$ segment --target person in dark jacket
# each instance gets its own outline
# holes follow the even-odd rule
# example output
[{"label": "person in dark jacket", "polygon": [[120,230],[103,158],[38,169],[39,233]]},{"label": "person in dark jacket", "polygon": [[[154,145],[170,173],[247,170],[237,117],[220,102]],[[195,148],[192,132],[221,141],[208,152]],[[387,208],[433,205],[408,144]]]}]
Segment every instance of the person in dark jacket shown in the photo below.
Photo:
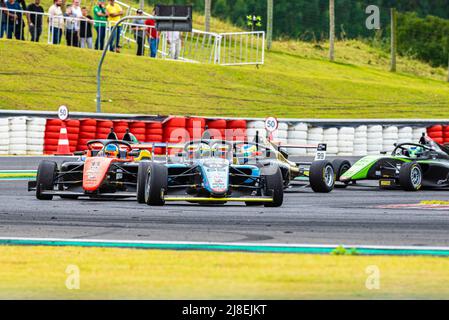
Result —
[{"label": "person in dark jacket", "polygon": [[40,35],[42,34],[42,21],[44,10],[42,6],[40,4],[41,0],[35,0],[34,3],[30,4],[27,8],[28,13],[26,13],[28,22],[29,30],[29,31],[31,35],[31,41],[35,42],[39,42]]}]

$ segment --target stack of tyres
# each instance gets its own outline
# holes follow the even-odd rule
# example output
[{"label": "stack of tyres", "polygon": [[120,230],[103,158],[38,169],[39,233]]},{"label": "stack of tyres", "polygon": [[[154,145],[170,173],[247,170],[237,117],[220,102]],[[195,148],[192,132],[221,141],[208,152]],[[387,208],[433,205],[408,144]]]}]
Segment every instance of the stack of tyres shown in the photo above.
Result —
[{"label": "stack of tyres", "polygon": [[449,142],[449,126],[443,126],[443,142],[444,144],[448,144]]},{"label": "stack of tyres", "polygon": [[96,131],[96,139],[101,139],[99,140],[106,139],[107,139],[108,136],[111,130],[114,126],[112,121],[110,120],[97,120]]},{"label": "stack of tyres", "polygon": [[423,127],[416,127],[414,128],[413,129],[412,136],[412,140],[414,143],[418,143],[421,138],[423,134],[426,134],[427,128]]},{"label": "stack of tyres", "polygon": [[146,123],[142,121],[135,121],[129,123],[129,128],[130,132],[134,135],[139,142],[144,142],[146,139]]},{"label": "stack of tyres", "polygon": [[354,141],[354,149],[353,156],[366,156],[368,152],[368,129],[366,125],[362,125],[355,128]]},{"label": "stack of tyres", "polygon": [[326,143],[327,147],[327,154],[330,156],[336,156],[338,153],[338,128],[334,127],[330,127],[332,128],[327,128],[323,130],[323,143]]},{"label": "stack of tyres", "polygon": [[401,143],[405,143],[416,142],[420,140],[414,141],[413,136],[413,131],[412,127],[406,126],[407,127],[403,127],[399,128],[398,135],[398,139],[397,143],[399,144]]},{"label": "stack of tyres", "polygon": [[204,133],[206,124],[206,120],[203,118],[190,118],[186,119],[186,129],[188,133],[188,139],[191,140],[198,140],[202,138]]},{"label": "stack of tyres", "polygon": [[352,156],[354,151],[354,146],[355,128],[351,127],[343,127],[339,129],[338,136],[338,156]]},{"label": "stack of tyres", "polygon": [[68,120],[64,122],[67,129],[67,131],[69,142],[70,152],[72,153],[76,151],[78,144],[80,132],[80,121],[78,120]]},{"label": "stack of tyres", "polygon": [[230,141],[246,141],[247,139],[247,131],[246,129],[247,125],[247,121],[245,120],[228,120],[226,124],[226,139]]},{"label": "stack of tyres", "polygon": [[394,149],[395,148],[394,144],[398,142],[399,137],[398,132],[399,134],[399,130],[398,127],[394,126],[388,126],[383,129],[383,146],[382,151],[389,153],[391,153]]},{"label": "stack of tyres", "polygon": [[[160,143],[164,141],[163,138],[163,126],[161,122],[147,122],[146,125],[146,134],[145,139],[144,141],[148,143]],[[154,153],[158,155],[160,154],[164,154],[165,152],[165,148],[162,148],[159,147],[155,148]]]},{"label": "stack of tyres", "polygon": [[427,129],[427,134],[431,139],[437,143],[442,144],[444,143],[443,132],[443,126],[441,125],[435,125],[428,128]]},{"label": "stack of tyres", "polygon": [[247,124],[247,135],[248,141],[252,142],[254,141],[257,133],[259,137],[267,137],[267,132],[265,129],[265,122],[263,121],[257,120],[259,121],[249,121]]},{"label": "stack of tyres", "polygon": [[0,118],[0,155],[8,155],[9,153],[9,119],[7,118]]},{"label": "stack of tyres", "polygon": [[227,125],[226,120],[222,119],[217,119],[215,120],[208,120],[207,123],[207,132],[205,133],[205,137],[207,137],[211,139],[226,139],[226,129]]},{"label": "stack of tyres", "polygon": [[[312,127],[308,129],[308,133],[307,144],[312,145],[317,145],[324,142],[324,129],[320,127]],[[316,155],[316,149],[307,149],[307,155],[312,156]]]},{"label": "stack of tyres", "polygon": [[46,118],[29,118],[27,121],[27,155],[42,155],[44,151],[44,141],[46,125]]},{"label": "stack of tyres", "polygon": [[367,154],[370,155],[377,155],[381,153],[383,146],[383,129],[381,125],[372,125],[374,126],[369,126],[367,130]]},{"label": "stack of tyres", "polygon": [[129,128],[129,124],[128,121],[121,120],[117,120],[113,122],[114,131],[116,135],[119,140],[122,140],[125,134]]},{"label": "stack of tyres", "polygon": [[[294,146],[307,145],[308,125],[304,123],[296,123],[298,124],[291,125],[288,130],[287,137],[287,144]],[[306,155],[307,153],[306,149],[302,148],[288,148],[287,151],[290,155],[300,156],[298,155]]]},{"label": "stack of tyres", "polygon": [[288,141],[288,124],[284,122],[280,122],[279,121],[277,130],[274,131],[272,135],[274,141],[281,144],[282,145],[286,145]]},{"label": "stack of tyres", "polygon": [[26,155],[27,149],[27,123],[26,125],[27,117],[14,117],[9,119],[9,130],[10,128],[9,137],[9,153],[12,155]]},{"label": "stack of tyres", "polygon": [[44,154],[52,154],[56,153],[58,146],[61,123],[62,123],[60,119],[47,119],[46,124],[44,139]]},{"label": "stack of tyres", "polygon": [[87,149],[87,143],[92,140],[96,140],[97,126],[97,120],[95,119],[83,119],[81,120],[80,121],[79,132],[79,136],[78,143],[76,149],[78,151],[83,151]]},{"label": "stack of tyres", "polygon": [[[164,142],[171,144],[182,144],[186,142],[188,138],[188,134],[186,130],[186,117],[172,117],[163,123],[163,138]],[[168,154],[175,154],[183,150],[178,148],[168,148]]]}]

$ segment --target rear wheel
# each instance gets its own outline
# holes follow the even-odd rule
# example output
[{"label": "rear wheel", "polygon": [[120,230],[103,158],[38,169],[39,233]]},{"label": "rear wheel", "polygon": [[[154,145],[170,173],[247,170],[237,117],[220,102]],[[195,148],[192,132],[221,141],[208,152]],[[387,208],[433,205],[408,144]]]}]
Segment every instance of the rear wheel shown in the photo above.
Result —
[{"label": "rear wheel", "polygon": [[[335,178],[336,182],[340,181],[340,177],[347,171],[350,169],[351,165],[349,161],[348,160],[340,159],[336,159],[332,161],[332,165],[334,169],[335,173]],[[337,188],[337,187],[341,188],[345,188],[348,186],[349,182],[350,181],[346,182],[341,182],[344,184],[340,184],[334,186]]]},{"label": "rear wheel", "polygon": [[57,171],[57,166],[56,162],[44,160],[40,162],[37,173],[36,186],[36,198],[40,200],[52,200],[54,195],[45,195],[41,193],[45,191],[53,190],[54,186],[54,181]]},{"label": "rear wheel", "polygon": [[402,188],[407,191],[418,191],[422,186],[422,171],[421,167],[418,163],[414,162],[410,162],[402,165],[400,169],[399,176],[399,183]]},{"label": "rear wheel", "polygon": [[[273,197],[273,202],[264,203],[264,207],[279,207],[282,205],[284,196],[284,190],[283,179],[281,171],[278,165],[271,165],[270,168],[263,168],[262,171],[263,179],[265,182],[264,190],[265,188],[265,195]],[[264,171],[266,172],[264,175]]]},{"label": "rear wheel", "polygon": [[162,165],[154,163],[150,163],[148,170],[146,179],[145,192],[145,203],[148,205],[157,206],[161,206],[165,204],[163,197],[167,190],[168,175],[167,168]]},{"label": "rear wheel", "polygon": [[140,162],[138,167],[137,182],[137,201],[142,204],[145,203],[145,188],[147,180],[147,176],[150,163],[145,161],[144,162]]},{"label": "rear wheel", "polygon": [[335,176],[334,169],[331,163],[325,160],[317,161],[312,163],[309,172],[309,179],[310,185],[313,191],[319,193],[328,193],[332,191],[334,187],[335,183]]}]

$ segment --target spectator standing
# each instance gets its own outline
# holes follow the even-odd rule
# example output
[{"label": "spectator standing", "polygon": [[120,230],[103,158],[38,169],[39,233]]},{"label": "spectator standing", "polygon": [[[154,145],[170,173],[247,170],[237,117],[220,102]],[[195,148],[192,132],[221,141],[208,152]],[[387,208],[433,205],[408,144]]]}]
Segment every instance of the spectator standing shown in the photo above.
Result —
[{"label": "spectator standing", "polygon": [[64,21],[62,10],[61,11],[62,0],[54,0],[54,4],[49,8],[49,14],[50,16],[49,21],[50,29],[52,36],[52,43],[55,44],[60,44],[62,36]]},{"label": "spectator standing", "polygon": [[95,49],[98,50],[103,50],[104,48],[104,43],[105,39],[107,22],[108,14],[105,7],[104,2],[104,0],[99,0],[97,4],[94,8],[93,11],[95,23],[94,22],[95,31],[96,29],[97,36],[95,44]]},{"label": "spectator standing", "polygon": [[71,46],[78,47],[78,34],[75,28],[76,21],[75,20],[75,16],[72,11],[72,7],[68,6],[64,15],[65,19],[65,30],[66,42],[67,46]]},{"label": "spectator standing", "polygon": [[[35,42],[39,42],[39,39],[42,32],[42,19],[44,11],[43,7],[40,4],[40,0],[35,0],[34,3],[30,4],[27,8],[28,13],[27,14],[27,18],[29,27],[29,31],[31,35],[31,41]],[[35,14],[32,13],[34,12]]]},{"label": "spectator standing", "polygon": [[[71,6],[72,14],[75,19],[74,20],[74,29],[78,36],[79,38],[80,25],[80,21],[82,17],[82,10],[80,6],[80,0],[73,0],[73,2]],[[79,45],[79,40],[78,42],[78,47]]]},{"label": "spectator standing", "polygon": [[0,39],[3,38],[4,35],[7,31],[7,21],[8,17],[6,9],[6,5],[5,0],[0,0],[0,5],[1,13],[0,20],[1,18],[0,29]]},{"label": "spectator standing", "polygon": [[[110,22],[111,30],[118,22],[121,18],[123,14],[123,10],[119,4],[115,3],[115,0],[109,0],[109,4],[105,7],[108,13],[108,21]],[[121,26],[117,26],[116,31],[113,35],[112,33],[111,36],[110,51],[120,52],[120,42]]]},{"label": "spectator standing", "polygon": [[93,45],[92,36],[92,27],[93,21],[91,16],[89,15],[86,7],[82,7],[82,17],[80,23],[80,47],[82,48],[86,48],[92,49],[92,43]]},{"label": "spectator standing", "polygon": [[[7,38],[12,39],[14,35],[17,40],[24,39],[23,34],[24,30],[23,25],[23,18],[21,12],[14,11],[8,11],[7,14],[8,18],[7,25]],[[16,10],[21,11],[22,9],[21,5],[20,5],[19,1],[15,0],[7,0],[6,5],[7,9],[12,10]]]},{"label": "spectator standing", "polygon": [[[153,19],[146,19],[145,24],[149,26],[147,29],[147,35],[149,40],[150,48],[150,57],[155,58],[157,55],[159,42],[159,38],[160,36],[158,31],[156,30],[155,25],[155,20]],[[154,17],[155,13],[155,10],[153,10],[152,14]]]},{"label": "spectator standing", "polygon": [[142,15],[143,11],[139,8],[136,12],[138,16],[142,16],[142,17],[143,18],[134,20],[133,27],[132,25],[132,30],[133,30],[137,45],[137,56],[142,56],[144,55],[145,47],[144,48],[145,42],[145,28],[146,30],[145,24],[145,20],[144,20]]},{"label": "spectator standing", "polygon": [[175,60],[179,59],[179,55],[181,50],[182,41],[181,43],[181,35],[179,31],[170,31],[168,32],[167,33],[167,41],[170,47],[170,57]]}]

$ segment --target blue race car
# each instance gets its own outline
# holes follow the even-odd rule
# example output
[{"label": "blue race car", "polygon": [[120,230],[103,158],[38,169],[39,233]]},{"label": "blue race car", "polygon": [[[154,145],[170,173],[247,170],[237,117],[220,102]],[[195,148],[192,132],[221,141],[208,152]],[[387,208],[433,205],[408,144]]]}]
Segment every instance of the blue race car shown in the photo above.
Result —
[{"label": "blue race car", "polygon": [[[171,151],[180,148],[178,152],[174,152],[163,161],[140,162],[138,172],[137,195],[138,202],[154,206],[161,206],[170,201],[186,201],[190,203],[208,204],[223,204],[229,202],[242,202],[249,206],[256,205],[263,205],[267,207],[279,207],[283,204],[284,192],[283,177],[274,153],[268,154],[269,150],[257,145],[238,147],[235,142],[202,139],[188,142],[182,146],[167,146]],[[247,160],[249,156],[256,157],[257,161],[249,165]]]}]

